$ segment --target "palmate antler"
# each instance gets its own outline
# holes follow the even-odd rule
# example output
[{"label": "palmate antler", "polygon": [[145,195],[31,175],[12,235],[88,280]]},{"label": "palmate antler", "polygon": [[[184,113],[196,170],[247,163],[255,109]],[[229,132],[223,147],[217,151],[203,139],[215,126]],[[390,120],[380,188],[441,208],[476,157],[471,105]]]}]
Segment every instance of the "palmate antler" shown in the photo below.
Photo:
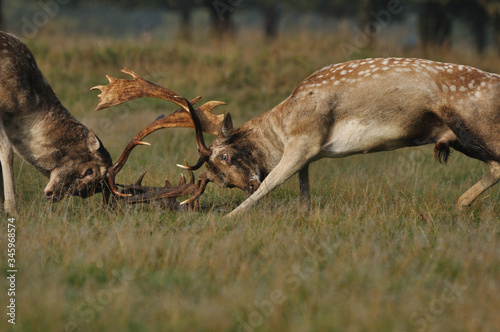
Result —
[{"label": "palmate antler", "polygon": [[[211,150],[205,146],[202,132],[217,135],[225,115],[215,115],[210,112],[216,106],[225,104],[224,102],[212,101],[206,103],[196,110],[192,106],[202,97],[197,97],[190,102],[186,99],[173,91],[145,80],[129,69],[125,68],[121,72],[131,75],[134,79],[117,79],[106,75],[111,84],[95,86],[91,90],[101,90],[100,101],[96,108],[98,110],[117,105],[133,99],[144,97],[152,97],[170,101],[182,107],[165,118],[163,114],[136,135],[129,143],[118,160],[108,170],[106,175],[109,188],[117,196],[127,203],[134,203],[166,198],[184,196],[194,193],[193,197],[180,204],[186,204],[198,199],[203,192],[209,181],[205,173],[201,174],[197,182],[194,181],[194,176],[191,171],[199,168],[211,156]],[[185,180],[181,179],[179,186],[174,187],[168,183],[162,188],[144,187],[139,183],[132,186],[125,186],[125,193],[118,190],[115,181],[116,174],[121,170],[133,148],[138,145],[150,145],[141,140],[156,130],[174,127],[195,128],[196,141],[200,158],[194,166],[189,166],[186,162],[184,168],[189,169],[191,178],[189,184],[185,184]]]},{"label": "palmate antler", "polygon": [[[164,120],[162,128],[177,127],[195,128],[193,121],[189,113],[189,105],[197,102],[202,97],[197,97],[190,103],[183,97],[171,90],[145,80],[131,70],[125,67],[121,72],[131,75],[134,79],[117,79],[106,75],[110,83],[109,85],[101,85],[93,87],[89,90],[101,90],[101,94],[98,95],[100,101],[95,110],[98,111],[102,109],[112,107],[131,100],[144,97],[152,97],[170,101],[182,107],[182,110],[177,110]],[[215,115],[210,112],[216,106],[227,104],[220,101],[209,101],[196,110],[195,115],[198,117],[202,131],[214,135],[218,134],[225,115]]]}]

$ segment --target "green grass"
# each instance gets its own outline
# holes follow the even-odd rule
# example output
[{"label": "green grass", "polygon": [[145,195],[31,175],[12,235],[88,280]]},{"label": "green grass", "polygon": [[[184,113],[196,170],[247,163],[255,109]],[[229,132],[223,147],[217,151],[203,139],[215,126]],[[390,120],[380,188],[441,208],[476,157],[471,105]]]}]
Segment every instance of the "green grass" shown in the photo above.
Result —
[{"label": "green grass", "polygon": [[[433,160],[431,146],[317,162],[311,166],[312,214],[303,216],[298,209],[298,182],[295,177],[270,194],[245,216],[231,220],[221,218],[245,198],[242,192],[209,186],[201,201],[206,208],[200,213],[168,213],[149,206],[126,206],[112,212],[101,210],[99,194],[84,201],[74,197],[53,205],[45,203],[42,192],[47,181],[30,166],[16,160],[16,180],[20,214],[17,223],[17,325],[11,326],[2,315],[0,331],[461,331],[495,331],[500,329],[500,225],[500,191],[498,186],[482,195],[467,212],[459,213],[453,208],[458,197],[485,174],[485,165],[454,152],[447,167]],[[175,108],[160,101],[139,101],[96,113],[97,93],[87,91],[92,86],[106,83],[105,74],[123,77],[119,70],[125,65],[144,77],[171,88],[189,98],[202,94],[205,100],[216,99],[230,103],[217,112],[231,111],[237,125],[264,112],[285,98],[304,77],[327,64],[344,61],[338,46],[342,39],[325,38],[324,34],[286,36],[270,44],[245,34],[235,43],[217,43],[204,37],[194,43],[104,39],[43,35],[30,45],[43,72],[64,104],[81,120],[96,131],[115,159],[131,137],[159,115]],[[153,146],[137,148],[119,177],[121,182],[131,182],[147,168],[146,183],[160,186],[166,176],[176,182],[181,171],[173,166],[185,158],[193,162],[197,157],[192,131],[180,129],[156,133],[147,139]],[[500,62],[493,54],[480,59],[451,53],[439,56],[447,61],[465,63],[500,72]],[[6,219],[0,232],[2,276],[6,274]],[[0,306],[7,306],[6,279],[1,279]],[[406,54],[392,44],[394,55],[419,56],[415,53]],[[369,51],[376,55],[388,46],[382,43]]]}]

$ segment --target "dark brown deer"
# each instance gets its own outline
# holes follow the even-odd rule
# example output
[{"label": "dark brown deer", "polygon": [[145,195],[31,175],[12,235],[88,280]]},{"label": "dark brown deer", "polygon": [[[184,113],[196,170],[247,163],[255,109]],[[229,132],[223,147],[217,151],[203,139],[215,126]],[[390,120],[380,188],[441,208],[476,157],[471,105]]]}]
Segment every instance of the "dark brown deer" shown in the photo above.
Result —
[{"label": "dark brown deer", "polygon": [[58,99],[40,71],[32,54],[18,38],[5,32],[0,32],[0,115],[0,158],[2,173],[1,202],[6,213],[16,213],[16,204],[14,190],[13,163],[13,150],[50,180],[44,191],[46,199],[56,201],[67,195],[86,197],[103,190],[104,177],[108,168],[112,163],[111,157],[95,134],[71,115]]},{"label": "dark brown deer", "polygon": [[468,206],[481,194],[500,180],[500,75],[488,73],[468,66],[435,62],[421,59],[399,58],[357,60],[328,66],[312,74],[296,88],[288,98],[265,114],[244,124],[240,129],[234,129],[229,114],[210,123],[210,127],[219,126],[217,136],[208,149],[205,145],[202,131],[209,132],[207,124],[201,121],[203,114],[195,111],[188,101],[179,96],[175,97],[187,105],[182,108],[192,113],[200,159],[195,166],[179,166],[192,170],[196,169],[205,163],[207,170],[207,179],[223,187],[238,187],[250,195],[230,216],[239,214],[255,204],[263,197],[293,175],[299,173],[301,204],[310,207],[308,167],[310,163],[322,158],[337,158],[356,154],[392,150],[404,147],[435,144],[434,151],[439,161],[446,162],[452,148],[468,156],[485,162],[489,166],[490,172],[460,197],[457,204],[459,209]]}]

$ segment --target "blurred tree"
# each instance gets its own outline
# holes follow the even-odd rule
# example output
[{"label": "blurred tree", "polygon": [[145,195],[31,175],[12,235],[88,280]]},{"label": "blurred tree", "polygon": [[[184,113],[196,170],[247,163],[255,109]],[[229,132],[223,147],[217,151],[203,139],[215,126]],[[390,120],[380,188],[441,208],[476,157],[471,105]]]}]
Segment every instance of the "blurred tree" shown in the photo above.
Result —
[{"label": "blurred tree", "polygon": [[419,36],[421,47],[425,50],[431,48],[447,48],[451,47],[451,34],[452,20],[457,17],[466,23],[470,27],[476,49],[479,53],[483,52],[487,44],[487,35],[486,28],[491,16],[488,12],[488,5],[498,5],[498,0],[414,0],[418,4],[419,28]]},{"label": "blurred tree", "polygon": [[222,39],[228,37],[232,38],[235,34],[235,26],[233,22],[233,12],[243,4],[243,0],[203,0],[203,4],[207,9],[210,14],[212,29],[215,36]]},{"label": "blurred tree", "polygon": [[[150,8],[171,9],[179,12],[180,16],[179,37],[190,40],[192,35],[191,21],[192,19],[192,11],[198,6],[202,4],[202,0],[143,0],[139,1],[131,0],[86,0],[85,3],[107,4],[132,9],[141,7],[144,8]],[[84,2],[83,0],[71,0],[71,5],[77,5]]]},{"label": "blurred tree", "polygon": [[292,6],[298,10],[305,11],[313,11],[321,14],[326,16],[339,17],[353,17],[358,14],[358,10],[361,11],[365,8],[367,2],[375,1],[373,0],[362,0],[357,2],[353,1],[343,0],[292,0],[290,2]]},{"label": "blurred tree", "polygon": [[281,12],[281,6],[283,5],[283,1],[279,0],[254,0],[250,1],[250,5],[254,6],[261,12],[263,16],[264,28],[264,33],[267,38],[270,39],[277,37],[278,33],[279,23]]},{"label": "blurred tree", "polygon": [[415,0],[419,3],[418,10],[418,29],[420,45],[423,50],[427,50],[430,48],[449,48],[451,45],[451,29],[452,15],[448,7],[450,0]]},{"label": "blurred tree", "polygon": [[[394,20],[399,19],[402,15],[395,15],[389,12],[389,0],[361,0],[357,2],[346,0],[318,0],[308,3],[314,5],[313,9],[317,12],[323,15],[338,18],[346,17],[349,18],[355,18],[357,22],[353,32],[353,39],[358,41],[356,49],[370,47],[370,45],[380,34],[382,29],[384,28]],[[397,14],[401,14],[403,7],[399,3]],[[391,9],[394,7],[391,5]]]},{"label": "blurred tree", "polygon": [[3,9],[3,2],[4,1],[0,0],[0,30],[4,31],[7,30],[7,29],[4,18]]},{"label": "blurred tree", "polygon": [[487,25],[490,20],[485,4],[481,4],[476,0],[455,0],[450,2],[449,6],[452,6],[451,10],[453,14],[469,25],[473,36],[476,49],[481,54],[485,49],[487,45]]},{"label": "blurred tree", "polygon": [[174,9],[179,11],[180,17],[179,37],[187,40],[191,40],[192,36],[192,13],[195,8],[201,4],[201,0],[165,0],[170,8]]},{"label": "blurred tree", "polygon": [[[191,39],[192,33],[192,12],[201,6],[209,11],[212,30],[217,37],[234,36],[235,32],[234,13],[241,10],[252,8],[256,9],[262,13],[263,23],[263,30],[266,37],[272,39],[278,35],[280,18],[282,10],[291,10],[299,12],[312,12],[324,17],[338,17],[356,18],[357,22],[354,31],[353,40],[363,41],[362,46],[356,45],[359,49],[366,47],[379,35],[379,30],[396,19],[401,19],[404,15],[385,15],[391,3],[398,3],[405,8],[405,13],[416,10],[418,17],[418,30],[420,46],[424,49],[435,48],[449,48],[451,44],[451,37],[452,21],[458,18],[468,25],[474,38],[475,47],[481,53],[487,45],[487,27],[491,21],[493,29],[495,44],[500,48],[500,0],[362,0],[356,1],[344,0],[166,0],[70,0],[67,6],[77,6],[90,3],[110,5],[134,9],[139,7],[168,9],[177,11],[180,17],[179,36],[184,39]],[[2,13],[2,0],[0,0],[0,28],[5,29]],[[35,3],[44,3],[50,0],[26,0]]]},{"label": "blurred tree", "polygon": [[499,11],[494,14],[493,19],[494,37],[494,41],[496,46],[499,53],[500,55],[500,11]]},{"label": "blurred tree", "polygon": [[479,3],[484,6],[487,13],[491,19],[493,28],[493,39],[494,43],[497,49],[500,54],[500,2],[497,0],[479,0]]}]

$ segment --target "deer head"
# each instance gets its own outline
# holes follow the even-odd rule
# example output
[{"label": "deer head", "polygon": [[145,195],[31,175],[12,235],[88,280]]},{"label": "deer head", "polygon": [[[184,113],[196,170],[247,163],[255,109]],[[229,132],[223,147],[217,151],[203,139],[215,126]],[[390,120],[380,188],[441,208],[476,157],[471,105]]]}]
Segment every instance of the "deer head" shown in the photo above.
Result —
[{"label": "deer head", "polygon": [[[266,173],[258,163],[263,158],[259,158],[260,150],[256,146],[255,142],[247,139],[246,128],[234,129],[230,114],[226,113],[217,136],[213,141],[209,149],[208,157],[202,159],[205,163],[208,179],[221,187],[238,188],[250,195],[257,189]],[[176,165],[182,168],[194,170],[195,168],[182,165]],[[198,144],[204,145],[203,136],[199,136],[196,140],[203,142]]]},{"label": "deer head", "polygon": [[57,161],[57,166],[50,171],[49,178],[49,182],[44,190],[45,198],[54,202],[68,196],[78,196],[84,198],[91,196],[95,193],[104,191],[105,185],[105,178],[107,170],[112,165],[112,160],[108,152],[104,147],[99,139],[92,130],[88,130],[88,135],[78,142],[61,149],[58,153],[61,158]]}]

